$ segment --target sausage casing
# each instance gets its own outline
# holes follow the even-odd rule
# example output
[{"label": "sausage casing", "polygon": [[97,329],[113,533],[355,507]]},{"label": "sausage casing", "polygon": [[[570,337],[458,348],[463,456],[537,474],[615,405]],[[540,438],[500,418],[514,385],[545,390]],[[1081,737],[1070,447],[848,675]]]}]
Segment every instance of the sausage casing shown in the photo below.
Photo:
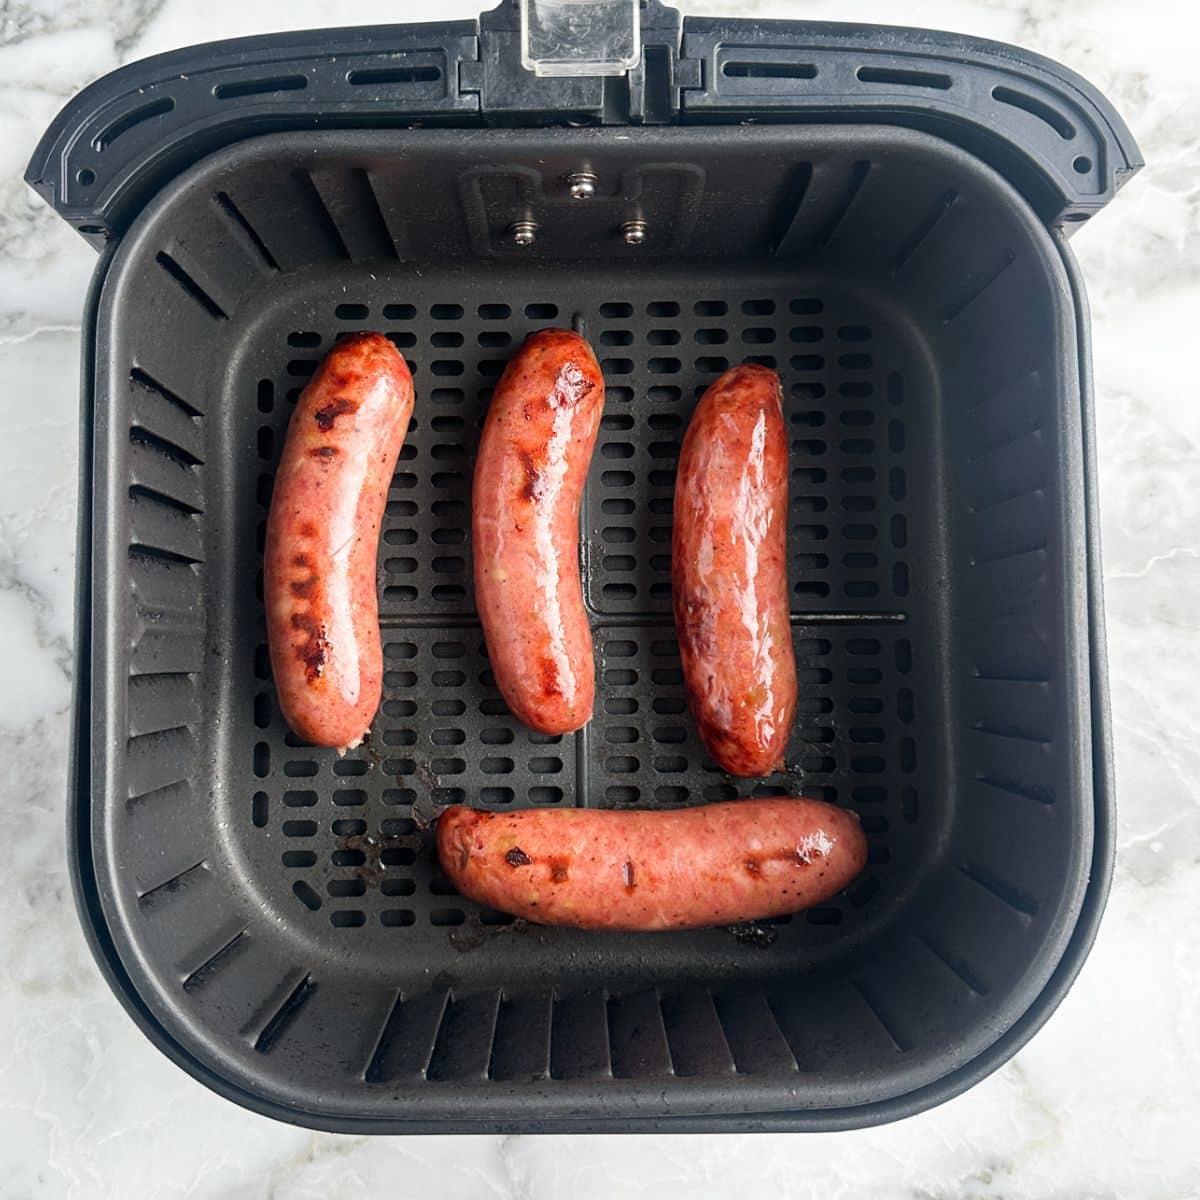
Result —
[{"label": "sausage casing", "polygon": [[475,594],[496,684],[512,712],[529,727],[550,735],[577,730],[590,719],[594,698],[594,660],[578,562],[578,521],[583,490],[598,432],[604,399],[604,381],[595,357],[585,340],[569,330],[547,329],[531,335],[508,365],[496,388],[483,430],[474,476],[472,520]]},{"label": "sausage casing", "polygon": [[380,530],[394,468],[407,431],[414,401],[412,378],[404,359],[385,336],[364,332],[336,343],[304,390],[292,414],[273,489],[264,553],[264,593],[272,669],[282,715],[296,734],[315,744],[345,749],[358,744],[368,730],[379,704],[382,684],[382,659],[378,618],[376,564]]},{"label": "sausage casing", "polygon": [[681,448],[676,481],[672,546],[672,586],[676,628],[689,704],[705,746],[719,766],[734,776],[763,776],[781,767],[795,712],[797,681],[790,627],[787,570],[788,449],[779,377],[767,368],[746,363],[723,374],[709,387],[696,408]]},{"label": "sausage casing", "polygon": [[454,806],[443,812],[437,823],[437,849],[442,868],[460,892],[482,904],[544,924],[615,930],[667,930],[729,924],[785,914],[825,901],[848,884],[866,863],[866,840],[856,815],[848,811],[808,798],[780,797],[719,803],[670,811],[628,811],[585,809],[533,809],[499,813]]}]

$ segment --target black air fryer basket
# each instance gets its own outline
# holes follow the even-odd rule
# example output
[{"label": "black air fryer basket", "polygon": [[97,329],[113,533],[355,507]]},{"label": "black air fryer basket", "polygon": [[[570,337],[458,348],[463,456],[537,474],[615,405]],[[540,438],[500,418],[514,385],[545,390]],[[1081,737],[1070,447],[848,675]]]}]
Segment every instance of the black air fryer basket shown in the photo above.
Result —
[{"label": "black air fryer basket", "polygon": [[[1085,300],[1066,240],[1141,164],[1128,130],[1100,95],[1060,66],[1003,45],[907,29],[687,18],[655,4],[529,2],[465,22],[336,30],[228,42],[164,55],[110,74],[71,102],[40,144],[27,178],[101,253],[85,325],[73,852],[80,911],[102,970],[148,1037],[193,1075],[244,1105],[299,1124],[350,1131],[830,1129],[890,1121],[955,1095],[1003,1062],[1044,1022],[1073,979],[1094,935],[1109,881],[1113,824]],[[437,869],[428,822],[444,804],[668,807],[777,791],[813,793],[855,810],[871,840],[867,871],[831,904],[749,929],[626,935],[528,927],[458,897]],[[386,694],[367,744],[344,756],[298,742],[278,716],[265,646],[260,560],[274,467],[293,401],[335,339],[358,328],[383,330],[412,362],[418,406],[390,493],[378,567]],[[675,458],[693,403],[719,371],[747,358],[779,369],[791,440],[790,581],[801,700],[785,773],[759,784],[727,778],[705,758],[685,709],[670,603],[669,549]],[[596,345],[609,393],[583,512],[582,565],[597,654],[597,714],[579,735],[547,738],[516,723],[497,693],[474,609],[468,501],[478,429],[497,375],[527,332],[572,323]]]}]

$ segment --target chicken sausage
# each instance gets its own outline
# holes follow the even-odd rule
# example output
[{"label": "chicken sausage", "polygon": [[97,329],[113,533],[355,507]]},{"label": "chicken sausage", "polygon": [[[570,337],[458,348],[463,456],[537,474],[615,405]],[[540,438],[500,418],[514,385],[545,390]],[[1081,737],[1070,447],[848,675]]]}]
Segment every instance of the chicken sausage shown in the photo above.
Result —
[{"label": "chicken sausage", "polygon": [[382,670],[376,578],[378,541],[390,483],[414,404],[413,379],[402,355],[381,334],[361,333],[340,342],[331,350],[299,398],[291,418],[275,481],[267,526],[264,559],[264,592],[272,669],[282,715],[295,733],[315,744],[345,749],[357,745],[370,727],[381,698]]},{"label": "chicken sausage", "polygon": [[796,707],[797,680],[789,620],[787,557],[788,450],[779,378],[773,370],[747,363],[724,373],[709,387],[697,407],[683,441],[676,478],[672,548],[672,578],[674,615],[689,705],[706,748],[721,768],[737,776],[763,776],[781,767]]},{"label": "chicken sausage", "polygon": [[461,893],[482,904],[543,924],[626,931],[681,929],[735,923],[781,915],[823,902],[847,885],[865,865],[868,846],[854,813],[808,798],[780,797],[719,803],[670,811],[629,811],[582,809],[533,809],[499,813],[454,806],[437,820],[437,848],[442,869]]},{"label": "chicken sausage", "polygon": [[530,336],[501,376],[485,421],[474,475],[472,521],[475,589],[477,605],[497,686],[512,712],[529,727],[551,735],[577,730],[591,718],[595,685],[591,634],[584,605],[578,561],[578,521],[583,490],[598,431],[604,400],[604,380],[592,350],[580,336],[567,330],[545,329]]}]

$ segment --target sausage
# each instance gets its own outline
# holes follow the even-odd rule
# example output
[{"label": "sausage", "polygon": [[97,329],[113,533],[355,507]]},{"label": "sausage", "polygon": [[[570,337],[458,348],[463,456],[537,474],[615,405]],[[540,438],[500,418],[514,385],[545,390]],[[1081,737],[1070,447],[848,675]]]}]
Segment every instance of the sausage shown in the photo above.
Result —
[{"label": "sausage", "polygon": [[381,700],[382,672],[376,577],[376,562],[381,524],[394,467],[408,427],[414,401],[412,377],[403,357],[388,339],[377,333],[360,333],[334,346],[302,393],[292,415],[275,480],[266,533],[264,560],[264,591],[271,662],[280,708],[289,726],[308,742],[345,749],[358,745],[369,728]]},{"label": "sausage", "polygon": [[821,902],[843,889],[866,864],[866,839],[855,814],[814,799],[779,797],[719,803],[670,811],[628,811],[585,809],[532,809],[500,813],[454,806],[441,813],[436,830],[438,855],[443,870],[462,894],[480,903],[543,924],[626,931],[679,929],[728,924],[786,914]]},{"label": "sausage", "polygon": [[682,444],[676,479],[672,544],[672,578],[675,621],[689,705],[705,747],[722,770],[737,776],[763,776],[781,767],[796,707],[797,679],[790,629],[786,554],[788,453],[779,378],[773,370],[747,363],[724,373],[709,387],[697,407]]},{"label": "sausage", "polygon": [[496,683],[511,711],[530,728],[551,735],[580,729],[591,717],[595,688],[592,644],[578,564],[578,524],[582,494],[598,432],[604,400],[604,381],[593,351],[581,337],[567,330],[545,329],[529,337],[500,377],[483,429],[473,482],[473,553],[476,602]]}]

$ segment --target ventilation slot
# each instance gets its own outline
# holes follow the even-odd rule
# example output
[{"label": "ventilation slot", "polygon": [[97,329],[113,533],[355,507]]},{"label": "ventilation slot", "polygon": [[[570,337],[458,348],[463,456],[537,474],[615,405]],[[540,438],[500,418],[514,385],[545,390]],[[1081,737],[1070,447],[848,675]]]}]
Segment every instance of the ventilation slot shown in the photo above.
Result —
[{"label": "ventilation slot", "polygon": [[992,97],[1002,103],[1019,109],[1035,117],[1050,127],[1064,140],[1072,140],[1076,134],[1075,126],[1059,111],[1040,99],[1004,86],[997,86],[992,89]]},{"label": "ventilation slot", "polygon": [[431,64],[422,66],[356,69],[350,72],[346,78],[351,86],[367,86],[400,85],[434,82],[442,78],[442,70],[438,67]]},{"label": "ventilation slot", "polygon": [[321,908],[322,901],[319,895],[310,885],[303,881],[295,881],[292,886],[293,893],[308,910],[315,911]]},{"label": "ventilation slot", "polygon": [[889,84],[945,90],[952,88],[952,78],[944,74],[896,68],[883,68],[862,66],[856,73],[858,79],[863,82]]},{"label": "ventilation slot", "polygon": [[154,118],[168,114],[175,109],[175,102],[173,98],[165,96],[128,112],[111,123],[92,140],[95,151],[102,152],[127,132],[139,125]]},{"label": "ventilation slot", "polygon": [[212,92],[217,98],[223,100],[304,90],[308,84],[307,77],[302,75],[283,76],[222,83],[215,86]]},{"label": "ventilation slot", "polygon": [[726,61],[722,67],[722,75],[731,78],[796,79],[808,80],[816,78],[818,72],[815,65],[802,63],[755,61]]}]

